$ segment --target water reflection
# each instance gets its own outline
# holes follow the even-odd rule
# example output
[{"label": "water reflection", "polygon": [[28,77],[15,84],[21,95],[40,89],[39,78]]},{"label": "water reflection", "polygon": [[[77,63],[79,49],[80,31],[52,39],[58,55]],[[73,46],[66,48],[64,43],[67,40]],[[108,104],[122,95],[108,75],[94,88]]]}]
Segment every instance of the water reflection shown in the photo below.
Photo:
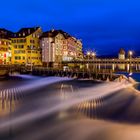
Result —
[{"label": "water reflection", "polygon": [[1,90],[0,93],[0,116],[3,117],[8,115],[15,111],[20,104],[20,100],[24,99],[23,98],[23,95],[22,94],[19,90],[18,88],[12,88],[14,89],[9,89]]},{"label": "water reflection", "polygon": [[[136,97],[134,94],[128,94],[126,93],[131,91],[130,88],[127,92],[127,89],[124,93],[122,92],[119,93],[119,92],[113,94],[113,95],[106,97],[101,97],[97,99],[92,100],[83,102],[79,104],[73,108],[76,112],[82,114],[87,117],[91,119],[104,119],[118,121],[122,120],[123,121],[130,122],[131,118],[129,118],[129,116],[123,118],[124,113],[127,108],[129,108],[129,107]],[[133,121],[135,121],[134,119]]]}]

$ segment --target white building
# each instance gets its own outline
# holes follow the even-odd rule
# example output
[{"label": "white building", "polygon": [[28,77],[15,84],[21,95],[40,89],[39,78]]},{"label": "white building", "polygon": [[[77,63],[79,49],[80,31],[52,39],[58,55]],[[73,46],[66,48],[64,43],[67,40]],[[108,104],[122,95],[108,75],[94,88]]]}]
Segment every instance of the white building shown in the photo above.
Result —
[{"label": "white building", "polygon": [[42,50],[42,60],[43,64],[57,63],[58,64],[62,62],[63,61],[70,61],[74,59],[78,59],[82,58],[82,43],[78,40],[75,38],[71,36],[67,33],[61,30],[50,30],[52,31],[44,32],[42,35],[40,39],[41,40],[40,43]]}]

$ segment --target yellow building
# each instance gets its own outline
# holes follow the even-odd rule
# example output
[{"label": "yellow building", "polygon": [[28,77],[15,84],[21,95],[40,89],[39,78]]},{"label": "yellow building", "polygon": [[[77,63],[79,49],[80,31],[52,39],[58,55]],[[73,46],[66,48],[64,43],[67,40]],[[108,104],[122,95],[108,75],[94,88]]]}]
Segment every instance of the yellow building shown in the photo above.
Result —
[{"label": "yellow building", "polygon": [[37,65],[42,65],[41,59],[41,50],[39,42],[39,37],[41,36],[42,32],[41,28],[40,27],[37,27],[33,28],[23,28],[13,35],[11,39],[12,41],[12,64],[24,65],[29,66],[27,65],[39,66]]},{"label": "yellow building", "polygon": [[13,33],[5,29],[0,29],[0,64],[11,64],[11,47],[12,49],[11,43],[11,39],[10,41],[9,36]]}]

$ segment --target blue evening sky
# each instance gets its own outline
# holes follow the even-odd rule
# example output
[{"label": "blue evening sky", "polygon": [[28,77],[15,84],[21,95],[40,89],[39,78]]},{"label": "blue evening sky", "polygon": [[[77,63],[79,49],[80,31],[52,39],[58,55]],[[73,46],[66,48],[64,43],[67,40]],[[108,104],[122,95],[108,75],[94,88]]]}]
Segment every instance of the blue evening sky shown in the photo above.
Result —
[{"label": "blue evening sky", "polygon": [[84,50],[88,50],[91,49],[95,50],[100,54],[110,54],[118,51],[121,46],[127,49],[136,50],[140,50],[140,0],[69,0],[71,1],[63,0],[22,0],[24,1],[16,0],[5,0],[1,1],[0,16],[0,27],[10,29],[8,30],[16,31],[20,29],[21,27],[42,26],[44,31],[49,30],[54,28],[57,29],[61,29],[71,34],[78,38],[82,39],[84,46]]}]

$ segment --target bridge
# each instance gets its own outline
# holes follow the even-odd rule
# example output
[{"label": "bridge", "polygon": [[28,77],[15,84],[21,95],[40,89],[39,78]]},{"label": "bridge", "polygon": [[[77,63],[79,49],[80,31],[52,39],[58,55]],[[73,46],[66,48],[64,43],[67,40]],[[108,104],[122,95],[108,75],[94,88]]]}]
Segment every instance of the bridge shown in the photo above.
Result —
[{"label": "bridge", "polygon": [[[61,67],[56,68],[38,67],[33,67],[33,71],[31,72],[31,68],[29,67],[18,65],[0,65],[0,70],[6,69],[7,71],[12,73],[13,72],[27,73],[31,73],[36,75],[56,76],[58,76],[65,77],[65,76],[69,77],[86,78],[101,79],[105,80],[108,79],[112,80],[116,78],[114,75],[115,72],[119,72],[126,71],[126,69],[122,70],[123,69],[119,70],[117,67],[114,71],[112,68],[101,68],[101,69],[94,67],[93,68],[94,64],[115,64],[129,64],[130,66],[134,64],[138,66],[140,63],[140,58],[133,58],[131,59],[120,60],[118,59],[103,59],[85,60],[80,60],[66,61],[61,63]],[[62,66],[65,66],[71,64],[72,64],[79,67],[76,68],[72,66],[70,66],[70,69],[66,71],[65,70],[64,71]],[[138,69],[134,69],[132,66],[129,71],[132,72],[140,72],[140,70]],[[83,65],[83,67],[81,68],[77,65]]]},{"label": "bridge", "polygon": [[133,58],[131,59],[127,59],[123,60],[117,59],[94,59],[90,60],[92,59],[86,60],[79,60],[67,61],[63,61],[62,64],[86,64],[90,63],[95,64],[140,64],[140,58]]}]

